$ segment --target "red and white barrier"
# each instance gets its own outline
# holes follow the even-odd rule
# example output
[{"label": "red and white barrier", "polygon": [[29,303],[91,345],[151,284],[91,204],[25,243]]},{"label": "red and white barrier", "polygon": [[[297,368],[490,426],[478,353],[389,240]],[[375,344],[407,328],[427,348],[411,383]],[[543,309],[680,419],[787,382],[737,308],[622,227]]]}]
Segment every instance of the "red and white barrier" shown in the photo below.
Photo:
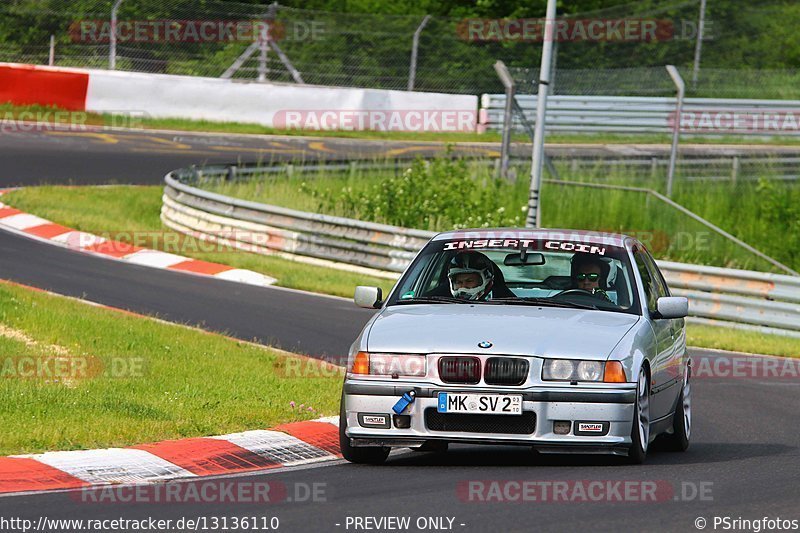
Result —
[{"label": "red and white barrier", "polygon": [[371,89],[328,87],[265,83],[249,83],[224,79],[114,71],[73,69],[0,63],[0,101],[23,105],[33,104],[50,105],[78,111],[127,113],[156,118],[179,118],[231,122],[255,123],[278,128],[317,130],[327,129],[401,131],[475,131],[477,123],[478,96]]}]

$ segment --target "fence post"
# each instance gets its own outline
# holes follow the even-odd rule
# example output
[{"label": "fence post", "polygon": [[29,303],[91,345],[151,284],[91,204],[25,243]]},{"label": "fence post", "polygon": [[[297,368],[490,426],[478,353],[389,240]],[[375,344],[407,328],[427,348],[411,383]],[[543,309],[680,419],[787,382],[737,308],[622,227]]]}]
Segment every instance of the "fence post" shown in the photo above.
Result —
[{"label": "fence post", "polygon": [[423,19],[418,27],[415,31],[413,37],[409,77],[407,87],[407,91],[413,91],[415,82],[418,52],[419,39],[421,32],[428,22],[431,17],[430,15],[426,15]]},{"label": "fence post", "polygon": [[48,65],[50,66],[54,66],[55,60],[55,37],[52,33],[50,37],[49,60]]},{"label": "fence post", "polygon": [[737,180],[740,167],[740,161],[738,156],[734,156],[732,162],[731,182],[736,183]]},{"label": "fence post", "polygon": [[705,20],[706,0],[701,0],[700,7],[697,37],[695,48],[692,78],[692,84],[693,90],[696,90],[699,72],[701,55],[702,42],[704,31]]},{"label": "fence post", "polygon": [[123,0],[116,0],[111,11],[111,25],[109,39],[109,70],[116,70],[116,56],[117,34],[117,17],[119,8]]},{"label": "fence post", "polygon": [[494,63],[494,68],[501,82],[505,88],[506,99],[504,109],[504,113],[501,148],[501,156],[499,169],[499,176],[504,179],[508,177],[508,170],[510,155],[510,138],[513,121],[513,104],[515,96],[515,86],[514,81],[506,66],[502,61],[499,60]]},{"label": "fence post", "polygon": [[685,85],[676,67],[672,65],[667,65],[666,68],[677,89],[677,99],[674,123],[673,124],[673,133],[667,179],[666,196],[671,198],[672,192],[675,169],[681,124],[682,110],[685,89]]}]

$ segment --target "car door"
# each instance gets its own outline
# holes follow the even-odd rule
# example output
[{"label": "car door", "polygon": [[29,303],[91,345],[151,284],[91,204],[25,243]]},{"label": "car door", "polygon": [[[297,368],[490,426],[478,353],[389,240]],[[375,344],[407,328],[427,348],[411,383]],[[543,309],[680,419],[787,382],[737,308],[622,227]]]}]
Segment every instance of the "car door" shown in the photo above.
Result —
[{"label": "car door", "polygon": [[[671,346],[666,364],[664,376],[658,386],[660,392],[663,388],[661,396],[667,403],[668,414],[677,399],[682,379],[686,356],[685,341],[685,321],[682,317],[674,319],[656,319],[660,322],[668,322],[670,329]],[[651,273],[658,297],[671,296],[670,292],[665,280],[652,257],[647,250],[644,250],[644,259]]]},{"label": "car door", "polygon": [[633,253],[636,265],[643,283],[646,299],[644,305],[647,309],[647,313],[656,338],[656,354],[652,354],[651,365],[651,420],[656,420],[671,413],[672,404],[666,392],[671,381],[669,365],[674,353],[674,343],[672,325],[670,320],[660,319],[653,319],[657,314],[657,300],[659,296],[659,288],[648,264],[646,254],[643,248],[637,247]]}]

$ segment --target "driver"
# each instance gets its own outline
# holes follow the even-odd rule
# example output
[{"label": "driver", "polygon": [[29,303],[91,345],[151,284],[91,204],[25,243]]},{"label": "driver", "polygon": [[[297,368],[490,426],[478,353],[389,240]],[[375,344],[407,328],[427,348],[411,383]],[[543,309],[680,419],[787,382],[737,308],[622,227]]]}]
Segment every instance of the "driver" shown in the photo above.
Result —
[{"label": "driver", "polygon": [[609,301],[611,300],[606,292],[606,283],[610,269],[610,265],[601,259],[590,254],[580,253],[576,253],[571,260],[571,278],[573,288],[583,290]]},{"label": "driver", "polygon": [[482,253],[476,252],[461,252],[453,257],[448,266],[448,276],[451,294],[457,298],[468,300],[486,300],[490,298],[494,277],[494,267],[492,261]]}]

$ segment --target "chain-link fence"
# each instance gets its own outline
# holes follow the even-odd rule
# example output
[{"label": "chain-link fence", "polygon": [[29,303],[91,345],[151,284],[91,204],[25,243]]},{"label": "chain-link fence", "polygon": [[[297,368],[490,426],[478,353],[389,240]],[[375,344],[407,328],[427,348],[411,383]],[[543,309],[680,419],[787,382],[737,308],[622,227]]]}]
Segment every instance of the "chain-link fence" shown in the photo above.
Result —
[{"label": "chain-link fence", "polygon": [[[278,82],[393,89],[477,94],[503,92],[491,66],[500,58],[528,84],[519,88],[521,93],[536,92],[533,82],[540,59],[544,23],[537,18],[503,18],[503,13],[482,18],[338,13],[295,8],[277,4],[253,4],[216,0],[163,2],[159,0],[9,0],[0,5],[0,60],[46,65],[50,59],[50,37],[54,38],[54,64],[107,69],[110,61],[112,11],[116,11],[116,69],[133,71],[264,80]],[[700,0],[661,2],[646,0],[595,11],[559,15],[554,38],[555,94],[661,94],[672,91],[668,81],[643,79],[635,68],[678,64],[689,85],[687,94],[696,96],[785,98],[800,96],[800,73],[796,70],[739,71],[739,67],[759,68],[787,61],[777,59],[774,41],[782,39],[773,28],[789,27],[793,16],[800,22],[800,9],[777,0],[746,7],[729,0],[710,2],[705,18],[705,40],[698,42]],[[698,43],[702,45],[697,77],[694,69]],[[796,55],[790,46],[781,57],[790,59]],[[778,24],[774,19],[779,16],[790,19]],[[266,34],[267,44],[256,44]]]}]

